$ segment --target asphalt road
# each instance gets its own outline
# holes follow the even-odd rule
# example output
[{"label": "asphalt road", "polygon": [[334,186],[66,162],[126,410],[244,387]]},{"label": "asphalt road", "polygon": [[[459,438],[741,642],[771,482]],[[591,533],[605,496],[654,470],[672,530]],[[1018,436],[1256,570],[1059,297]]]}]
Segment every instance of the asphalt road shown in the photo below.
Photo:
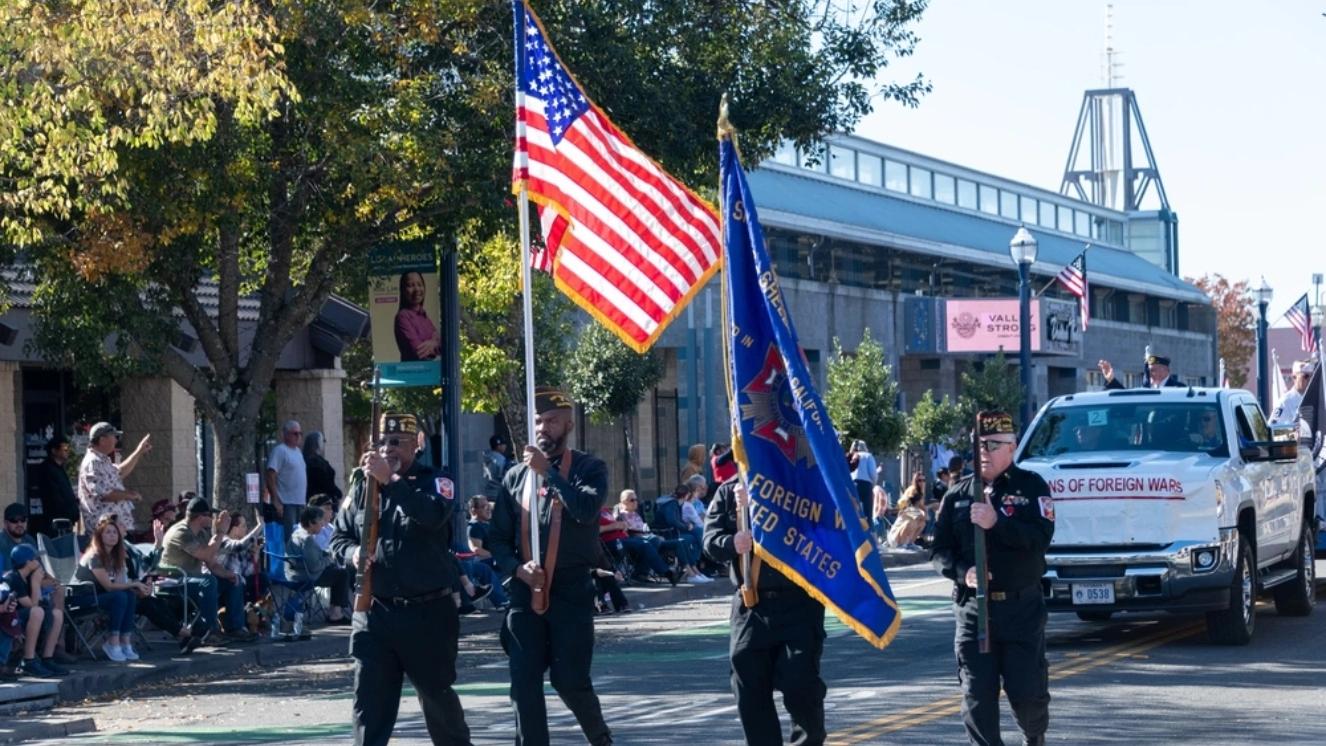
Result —
[{"label": "asphalt road", "polygon": [[[1317,744],[1326,742],[1326,607],[1308,618],[1282,618],[1263,603],[1253,644],[1235,649],[1206,644],[1199,620],[1162,616],[1125,618],[1105,623],[1083,623],[1071,615],[1051,615],[1048,644],[1052,682],[1050,743],[1203,744]],[[741,736],[729,685],[726,659],[728,598],[721,597],[599,620],[594,677],[618,744],[739,744]],[[947,744],[965,742],[959,717],[948,587],[925,565],[890,571],[905,616],[903,629],[888,650],[876,651],[834,620],[830,624],[823,665],[830,744]],[[73,744],[342,743],[348,738],[351,679],[348,660],[257,671],[236,680],[166,684],[125,699],[61,708],[56,715],[94,717],[100,732],[60,742]],[[459,686],[476,745],[507,744],[513,741],[505,662],[494,636],[462,640]],[[394,743],[429,743],[415,698],[406,691]],[[583,743],[573,719],[548,688],[553,743]],[[1009,743],[1021,743],[1006,705],[1003,730]]]}]

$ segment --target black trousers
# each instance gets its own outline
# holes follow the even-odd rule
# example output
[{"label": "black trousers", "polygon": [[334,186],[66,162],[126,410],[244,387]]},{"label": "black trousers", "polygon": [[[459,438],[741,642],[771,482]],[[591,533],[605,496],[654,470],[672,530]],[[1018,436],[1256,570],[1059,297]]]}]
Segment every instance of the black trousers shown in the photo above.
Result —
[{"label": "black trousers", "polygon": [[790,743],[794,746],[820,746],[826,739],[824,708],[826,687],[820,676],[820,662],[824,638],[824,607],[798,591],[784,594],[763,594],[755,608],[744,608],[739,594],[734,597],[731,612],[731,634],[730,645],[731,681],[746,741],[750,745],[771,746],[784,743],[774,701],[774,690],[782,691],[784,704],[792,721]]},{"label": "black trousers", "polygon": [[956,630],[955,647],[963,696],[962,715],[970,742],[978,746],[1003,746],[1000,731],[999,696],[1001,683],[1019,726],[1026,737],[1042,736],[1048,727],[1049,713],[1048,668],[1045,652],[1046,610],[1039,586],[1030,586],[1015,598],[989,602],[991,634],[990,653],[979,653],[977,610],[974,597],[955,605]]},{"label": "black trousers", "polygon": [[378,746],[388,743],[396,722],[404,675],[408,676],[417,693],[432,742],[449,746],[471,746],[470,734],[458,696],[454,689],[458,643],[459,619],[453,599],[448,596],[420,604],[397,606],[375,600],[368,612],[354,612],[350,648],[355,664],[353,715],[354,743],[361,746]]},{"label": "black trousers", "polygon": [[516,711],[516,746],[546,746],[550,744],[543,681],[546,671],[553,688],[577,720],[588,742],[594,745],[611,743],[611,732],[604,720],[599,700],[593,688],[590,672],[594,640],[595,586],[587,568],[559,568],[555,572],[548,610],[541,616],[530,609],[531,590],[522,580],[512,579],[510,586],[511,605],[500,633],[501,643],[508,656],[511,681],[510,696]]}]

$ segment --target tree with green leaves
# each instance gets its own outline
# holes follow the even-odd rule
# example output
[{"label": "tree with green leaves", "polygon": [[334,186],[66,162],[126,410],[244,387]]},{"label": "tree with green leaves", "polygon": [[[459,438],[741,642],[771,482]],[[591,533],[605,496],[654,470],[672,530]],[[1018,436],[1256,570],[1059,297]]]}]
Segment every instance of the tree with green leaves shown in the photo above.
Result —
[{"label": "tree with green leaves", "polygon": [[582,329],[568,368],[574,372],[570,385],[572,394],[593,422],[603,424],[615,421],[621,426],[626,451],[628,479],[632,488],[639,490],[639,481],[634,434],[634,414],[644,395],[663,378],[663,366],[655,351],[640,355],[625,345],[614,333],[597,323],[590,322]]},{"label": "tree with green leaves", "polygon": [[[370,247],[389,240],[428,239],[460,248],[469,289],[492,304],[467,316],[462,368],[470,406],[516,412],[524,397],[510,325],[495,333],[484,319],[512,319],[519,286],[488,287],[496,260],[510,262],[514,216],[509,191],[512,103],[510,6],[496,0],[328,0],[159,3],[155,0],[81,0],[65,3],[0,3],[0,56],[9,72],[0,83],[0,246],[18,248],[35,287],[36,345],[52,363],[72,367],[83,383],[101,383],[140,373],[167,374],[192,394],[216,435],[215,495],[229,508],[243,501],[243,475],[279,353],[314,316],[334,286],[359,299]],[[717,180],[712,135],[719,97],[729,92],[747,156],[756,163],[786,138],[808,147],[830,132],[850,130],[878,99],[913,104],[929,87],[922,79],[877,85],[891,59],[911,53],[916,40],[910,29],[926,5],[918,0],[878,0],[853,11],[826,0],[757,5],[686,0],[662,3],[533,1],[568,67],[625,132],[681,179],[701,190]],[[205,364],[196,366],[176,347],[181,318],[199,340]]]},{"label": "tree with green leaves", "polygon": [[844,448],[854,439],[864,440],[877,455],[894,454],[902,444],[906,430],[905,418],[896,408],[898,385],[892,376],[891,367],[886,365],[883,347],[872,338],[868,327],[854,353],[844,352],[838,337],[833,339],[833,352],[828,364],[826,389],[823,398],[829,415],[838,432]]},{"label": "tree with green leaves", "polygon": [[931,390],[926,390],[907,417],[907,424],[904,445],[909,448],[918,449],[934,444],[944,445],[951,448],[958,443],[965,424],[962,405],[946,395],[940,400],[935,399]]},{"label": "tree with green leaves", "polygon": [[[987,359],[979,369],[964,371],[961,376],[961,392],[958,402],[964,434],[969,435],[977,412],[984,410],[996,410],[1006,412],[1016,418],[1023,399],[1023,392],[1019,377],[1008,362],[1001,348],[992,358]],[[1019,430],[1028,423],[1018,423]]]}]

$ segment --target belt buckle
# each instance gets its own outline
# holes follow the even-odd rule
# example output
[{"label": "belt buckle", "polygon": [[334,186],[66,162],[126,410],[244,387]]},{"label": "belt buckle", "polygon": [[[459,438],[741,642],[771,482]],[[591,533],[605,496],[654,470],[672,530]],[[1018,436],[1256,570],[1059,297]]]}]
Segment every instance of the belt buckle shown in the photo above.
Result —
[{"label": "belt buckle", "polygon": [[989,595],[991,601],[1004,601],[1008,598],[1006,592],[991,592]]}]

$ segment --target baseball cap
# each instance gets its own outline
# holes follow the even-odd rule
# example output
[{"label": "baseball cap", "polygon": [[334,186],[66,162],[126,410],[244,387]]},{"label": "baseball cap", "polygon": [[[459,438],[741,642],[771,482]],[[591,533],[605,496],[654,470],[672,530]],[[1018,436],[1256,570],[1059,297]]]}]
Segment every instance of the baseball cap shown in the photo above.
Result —
[{"label": "baseball cap", "polygon": [[201,497],[194,497],[188,502],[187,513],[189,516],[204,515],[212,515],[213,511],[211,507],[205,499]]},{"label": "baseball cap", "polygon": [[29,515],[28,509],[20,503],[13,503],[5,507],[4,514],[4,520],[11,521],[21,518],[27,518]]},{"label": "baseball cap", "polygon": [[27,544],[20,544],[13,548],[10,555],[11,565],[14,569],[20,569],[29,562],[37,558],[36,550],[31,546]]},{"label": "baseball cap", "polygon": [[110,435],[120,436],[123,433],[108,422],[99,422],[92,427],[89,433],[90,441],[94,442],[103,437]]}]

